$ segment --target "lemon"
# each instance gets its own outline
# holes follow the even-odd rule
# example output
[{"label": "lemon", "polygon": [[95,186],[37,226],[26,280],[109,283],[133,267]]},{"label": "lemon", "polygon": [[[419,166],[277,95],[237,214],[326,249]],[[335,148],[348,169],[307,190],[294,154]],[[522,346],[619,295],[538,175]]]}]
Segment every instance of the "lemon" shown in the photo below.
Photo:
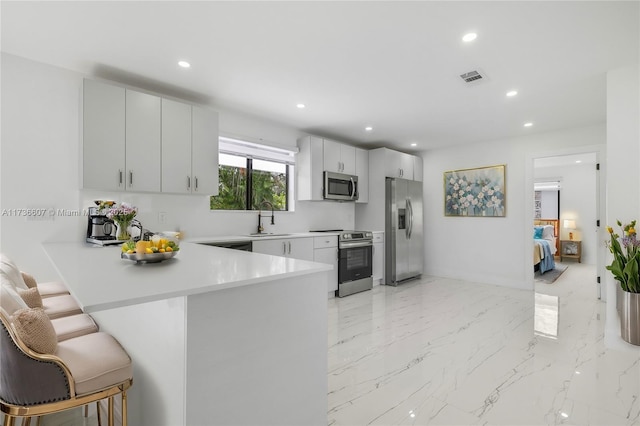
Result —
[{"label": "lemon", "polygon": [[150,248],[146,248],[145,251],[145,253],[149,254],[153,254],[153,250]]}]

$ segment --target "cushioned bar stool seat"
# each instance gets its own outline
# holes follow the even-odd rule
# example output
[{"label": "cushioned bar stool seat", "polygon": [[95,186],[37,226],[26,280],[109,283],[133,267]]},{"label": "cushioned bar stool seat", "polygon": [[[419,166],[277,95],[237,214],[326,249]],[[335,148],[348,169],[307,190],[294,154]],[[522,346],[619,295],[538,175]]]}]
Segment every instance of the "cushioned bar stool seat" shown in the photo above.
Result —
[{"label": "cushioned bar stool seat", "polygon": [[32,288],[37,288],[42,298],[50,297],[53,296],[69,294],[67,287],[61,282],[55,281],[48,282],[38,283],[33,276],[21,270],[22,277],[27,287]]},{"label": "cushioned bar stool seat", "polygon": [[60,318],[66,316],[81,314],[82,310],[75,300],[71,295],[60,295],[49,297],[42,299],[42,306],[45,312],[51,319]]},{"label": "cushioned bar stool seat", "polygon": [[60,342],[84,335],[98,332],[98,327],[92,317],[83,313],[84,314],[73,315],[50,320],[57,336],[58,342]]},{"label": "cushioned bar stool seat", "polygon": [[[55,335],[46,333],[51,320],[37,307],[16,312],[11,318],[0,308],[0,411],[5,414],[5,426],[14,426],[16,418],[22,417],[28,423],[32,417],[45,415],[81,406],[104,399],[108,399],[108,424],[112,426],[114,421],[114,396],[120,394],[122,398],[122,425],[127,426],[127,409],[126,392],[132,383],[132,363],[127,353],[113,337],[103,331],[72,338],[56,343],[52,353],[38,353],[32,347],[40,348],[41,341]],[[24,316],[38,320],[24,322]],[[34,329],[34,324],[41,328]]]},{"label": "cushioned bar stool seat", "polygon": [[[55,319],[51,321],[54,330],[57,336],[57,341],[62,341],[82,335],[97,332],[98,328],[93,318],[86,314],[82,313],[80,314],[72,315]],[[6,311],[7,315],[12,316],[17,310],[25,309],[29,307],[11,285],[6,277],[0,274],[0,283],[1,287],[0,298],[0,307]]]},{"label": "cushioned bar stool seat", "polygon": [[6,278],[8,283],[17,291],[30,307],[37,307],[42,306],[47,314],[51,319],[66,316],[79,314],[83,312],[80,307],[70,294],[65,294],[42,298],[38,290],[37,286],[29,287],[26,283],[24,277],[33,284],[36,281],[31,276],[20,271],[16,264],[5,255],[0,253],[0,275]]}]

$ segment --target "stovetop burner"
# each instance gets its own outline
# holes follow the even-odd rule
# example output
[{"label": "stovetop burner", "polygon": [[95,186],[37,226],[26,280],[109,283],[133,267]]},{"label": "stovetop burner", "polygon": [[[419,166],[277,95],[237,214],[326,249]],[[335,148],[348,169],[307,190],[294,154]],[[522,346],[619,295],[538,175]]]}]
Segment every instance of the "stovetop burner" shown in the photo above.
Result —
[{"label": "stovetop burner", "polygon": [[329,230],[309,231],[312,232],[330,232],[339,233],[338,238],[339,241],[352,241],[356,240],[369,241],[373,240],[372,232],[366,231],[359,231],[349,230],[338,229],[334,230]]}]

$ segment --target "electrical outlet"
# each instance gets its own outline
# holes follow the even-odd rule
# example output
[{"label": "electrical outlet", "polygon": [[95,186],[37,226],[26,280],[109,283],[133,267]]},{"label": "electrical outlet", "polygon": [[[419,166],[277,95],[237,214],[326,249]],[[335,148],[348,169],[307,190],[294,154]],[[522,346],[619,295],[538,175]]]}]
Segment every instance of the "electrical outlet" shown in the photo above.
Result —
[{"label": "electrical outlet", "polygon": [[165,212],[159,212],[158,215],[158,220],[159,224],[163,224],[166,223],[166,219],[167,213]]}]

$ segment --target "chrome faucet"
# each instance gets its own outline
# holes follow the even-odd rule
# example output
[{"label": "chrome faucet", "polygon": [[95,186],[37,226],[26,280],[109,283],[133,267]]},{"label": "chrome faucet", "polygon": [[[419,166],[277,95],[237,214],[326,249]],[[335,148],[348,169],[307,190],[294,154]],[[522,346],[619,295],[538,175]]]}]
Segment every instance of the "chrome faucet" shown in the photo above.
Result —
[{"label": "chrome faucet", "polygon": [[[271,217],[271,225],[275,225],[275,221],[274,210],[273,204],[267,201],[264,201],[259,205],[263,206],[261,205],[267,204],[271,209],[271,215],[266,217]],[[259,234],[260,233],[264,232],[264,228],[262,225],[261,218],[264,217],[261,210],[259,210],[258,217],[258,226],[257,230]]]}]

